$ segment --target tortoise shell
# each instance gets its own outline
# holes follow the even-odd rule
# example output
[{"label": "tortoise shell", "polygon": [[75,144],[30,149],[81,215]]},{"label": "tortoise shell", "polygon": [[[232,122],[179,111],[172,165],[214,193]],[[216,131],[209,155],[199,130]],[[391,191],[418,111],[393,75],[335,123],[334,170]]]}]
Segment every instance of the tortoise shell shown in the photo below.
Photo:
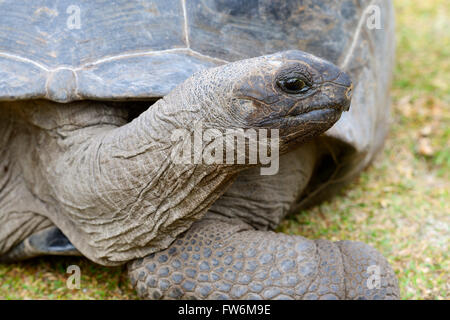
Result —
[{"label": "tortoise shell", "polygon": [[[90,1],[64,0],[39,0],[28,2],[5,0],[0,5],[0,100],[46,99],[64,103],[83,99],[106,100],[144,100],[162,97],[196,71],[233,61],[290,49],[300,49],[326,59],[341,67],[351,76],[355,86],[351,110],[343,115],[341,120],[326,134],[348,145],[345,156],[349,159],[336,177],[350,177],[368,163],[382,146],[387,130],[389,103],[389,88],[394,52],[394,23],[392,3],[387,0],[199,0],[138,0]],[[370,22],[379,18],[379,27],[374,29]]]}]

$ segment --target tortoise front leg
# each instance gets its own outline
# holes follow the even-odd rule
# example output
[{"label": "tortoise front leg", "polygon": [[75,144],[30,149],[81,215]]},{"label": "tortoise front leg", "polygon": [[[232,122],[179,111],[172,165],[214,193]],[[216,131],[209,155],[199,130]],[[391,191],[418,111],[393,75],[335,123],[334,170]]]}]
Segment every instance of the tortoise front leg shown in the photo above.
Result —
[{"label": "tortoise front leg", "polygon": [[[397,299],[399,294],[395,275],[384,257],[371,247],[359,242],[344,241],[332,242],[325,240],[309,240],[299,236],[290,236],[274,232],[256,231],[248,225],[237,221],[206,218],[194,224],[192,228],[167,249],[132,262],[128,266],[129,274],[133,285],[141,297],[149,299],[187,299],[191,298],[204,299]],[[380,271],[380,286],[372,289],[367,284],[370,276],[367,269],[375,265]]]},{"label": "tortoise front leg", "polygon": [[[193,225],[191,229],[178,239],[166,250],[129,263],[128,268],[131,280],[141,297],[149,299],[191,298],[206,299],[387,299],[397,299],[399,295],[396,277],[386,260],[374,249],[362,243],[347,241],[332,242],[325,240],[309,240],[300,236],[290,236],[263,230],[274,228],[287,213],[309,182],[317,155],[316,144],[310,143],[280,158],[280,172],[276,175],[262,178],[256,170],[251,169],[240,175],[234,184],[213,206],[204,218]],[[379,271],[380,286],[373,288],[367,284],[373,270]]]}]

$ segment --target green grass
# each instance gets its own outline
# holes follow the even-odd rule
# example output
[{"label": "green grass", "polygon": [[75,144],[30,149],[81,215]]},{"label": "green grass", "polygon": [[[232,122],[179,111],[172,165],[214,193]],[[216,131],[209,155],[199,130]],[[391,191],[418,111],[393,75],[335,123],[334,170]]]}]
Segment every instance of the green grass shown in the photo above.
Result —
[{"label": "green grass", "polygon": [[[131,287],[124,267],[119,267],[109,268],[96,265],[84,258],[70,257],[47,257],[14,264],[0,266],[0,299],[138,299],[137,295]],[[71,265],[79,265],[81,272],[81,278],[80,289],[68,289],[66,283],[71,274],[66,273],[67,267]]]},{"label": "green grass", "polygon": [[[397,63],[392,93],[393,103],[391,131],[383,153],[357,180],[346,188],[341,195],[308,211],[291,217],[281,225],[280,230],[289,234],[300,234],[308,238],[345,239],[363,241],[377,248],[388,259],[398,276],[402,299],[448,299],[450,288],[448,246],[450,235],[450,176],[450,88],[450,65],[449,8],[447,0],[433,0],[421,1],[395,0],[397,15]],[[11,265],[0,265],[0,298],[11,299],[133,299],[138,298],[128,283],[125,268],[107,268],[96,265],[83,258],[50,257]],[[66,288],[66,268],[72,264],[80,265],[82,277],[80,290]]]}]

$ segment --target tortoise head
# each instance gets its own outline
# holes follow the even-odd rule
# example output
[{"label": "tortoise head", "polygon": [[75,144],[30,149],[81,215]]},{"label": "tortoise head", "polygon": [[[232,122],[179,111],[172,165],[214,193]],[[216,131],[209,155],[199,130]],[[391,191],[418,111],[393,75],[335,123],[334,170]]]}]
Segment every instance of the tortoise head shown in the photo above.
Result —
[{"label": "tortoise head", "polygon": [[340,117],[342,112],[349,110],[353,86],[349,77],[334,64],[304,52],[296,50],[292,50],[228,64],[219,68],[215,68],[219,74],[211,81],[216,82],[218,75],[226,84],[223,88],[226,92],[228,117],[233,118],[237,126],[257,128],[279,129],[279,135],[283,142],[299,142],[322,133],[332,126]]}]

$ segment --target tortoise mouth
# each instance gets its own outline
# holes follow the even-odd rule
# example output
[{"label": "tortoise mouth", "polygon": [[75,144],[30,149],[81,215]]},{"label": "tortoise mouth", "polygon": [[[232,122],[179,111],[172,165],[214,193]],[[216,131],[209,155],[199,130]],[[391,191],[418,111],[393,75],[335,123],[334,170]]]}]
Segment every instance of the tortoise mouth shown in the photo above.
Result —
[{"label": "tortoise mouth", "polygon": [[297,111],[291,113],[283,117],[283,119],[291,120],[296,121],[300,121],[301,123],[308,124],[318,123],[331,122],[335,121],[336,116],[339,118],[343,110],[340,109],[340,107],[336,107],[332,106],[333,107],[326,107],[318,109],[305,110]]},{"label": "tortoise mouth", "polygon": [[308,130],[314,132],[316,128],[321,128],[325,126],[332,126],[340,117],[343,111],[340,107],[330,106],[332,107],[323,107],[319,109],[312,109],[305,111],[304,109],[295,111],[281,117],[268,119],[257,124],[260,127],[268,127],[281,129],[297,136],[297,132],[304,132]]},{"label": "tortoise mouth", "polygon": [[284,117],[280,122],[280,136],[282,136],[285,144],[288,145],[293,145],[314,137],[320,135],[335,124],[340,119],[342,112],[342,110],[330,107],[308,111],[294,116],[292,115]]},{"label": "tortoise mouth", "polygon": [[323,107],[324,106],[316,107],[305,108],[299,107],[295,108],[289,111],[283,118],[298,118],[303,116],[307,116],[309,115],[313,117],[318,116],[323,113],[329,113],[326,111],[333,111],[337,113],[341,113],[348,110],[350,102],[348,105],[347,104],[343,105],[334,105]]}]

